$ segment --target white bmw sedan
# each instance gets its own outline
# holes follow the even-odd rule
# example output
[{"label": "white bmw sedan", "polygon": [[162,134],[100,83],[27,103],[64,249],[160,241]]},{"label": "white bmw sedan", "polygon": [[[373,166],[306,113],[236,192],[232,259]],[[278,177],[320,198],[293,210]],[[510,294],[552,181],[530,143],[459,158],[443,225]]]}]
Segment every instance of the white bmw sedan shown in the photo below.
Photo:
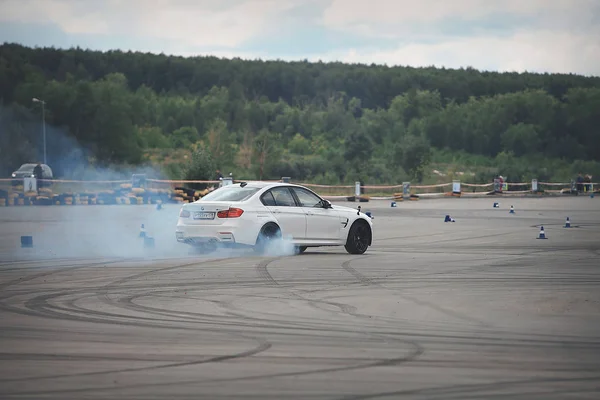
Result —
[{"label": "white bmw sedan", "polygon": [[370,217],[356,209],[334,205],[305,187],[289,183],[243,182],[221,187],[194,202],[182,205],[176,228],[176,237],[178,241],[192,245],[200,249],[211,250],[221,247],[252,247],[259,253],[264,253],[268,244],[278,240],[285,241],[293,246],[296,254],[304,252],[308,247],[335,246],[345,246],[346,251],[351,254],[363,254],[372,243],[373,233],[373,223]]}]

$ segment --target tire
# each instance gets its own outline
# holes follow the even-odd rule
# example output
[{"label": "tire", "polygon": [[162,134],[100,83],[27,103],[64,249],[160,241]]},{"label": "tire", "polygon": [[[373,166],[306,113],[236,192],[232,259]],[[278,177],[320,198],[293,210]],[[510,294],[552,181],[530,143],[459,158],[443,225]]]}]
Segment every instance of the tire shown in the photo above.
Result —
[{"label": "tire", "polygon": [[361,254],[365,253],[369,246],[371,239],[372,232],[367,222],[361,220],[357,220],[351,227],[347,239],[345,246],[346,251],[350,254]]},{"label": "tire", "polygon": [[258,254],[264,254],[268,248],[269,243],[278,240],[282,238],[281,229],[275,224],[270,223],[264,226],[261,230],[258,236],[256,243],[254,247],[254,251]]},{"label": "tire", "polygon": [[295,252],[297,255],[301,254],[305,252],[307,248],[307,246],[299,246],[295,247]]}]

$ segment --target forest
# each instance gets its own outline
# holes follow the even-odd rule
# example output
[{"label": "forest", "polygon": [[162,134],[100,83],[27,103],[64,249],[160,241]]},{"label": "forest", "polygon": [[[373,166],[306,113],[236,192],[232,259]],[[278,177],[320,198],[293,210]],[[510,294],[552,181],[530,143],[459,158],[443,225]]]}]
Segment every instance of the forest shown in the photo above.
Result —
[{"label": "forest", "polygon": [[360,180],[375,184],[396,184],[403,181],[432,182],[440,178],[431,171],[439,170],[446,174],[442,182],[458,171],[470,171],[462,179],[468,182],[488,182],[499,173],[512,183],[531,179],[567,181],[579,172],[600,176],[600,78],[565,74],[502,73],[463,69],[420,68],[299,61],[295,62],[187,57],[116,51],[104,52],[81,49],[32,48],[6,42],[0,46],[0,170],[5,178],[22,163],[43,160],[42,119],[46,122],[47,159],[56,176],[74,179],[85,177],[88,170],[146,167],[173,179],[213,179],[215,169],[246,179],[277,179],[286,175],[297,181],[329,184],[348,183]]}]

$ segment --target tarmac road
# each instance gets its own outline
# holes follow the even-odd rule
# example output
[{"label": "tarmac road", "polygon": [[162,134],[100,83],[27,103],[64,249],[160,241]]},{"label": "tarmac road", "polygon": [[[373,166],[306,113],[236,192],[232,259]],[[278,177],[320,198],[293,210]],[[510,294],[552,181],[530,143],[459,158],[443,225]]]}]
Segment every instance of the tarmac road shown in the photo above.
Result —
[{"label": "tarmac road", "polygon": [[[308,250],[304,255],[260,258],[245,251],[199,257],[186,254],[186,247],[173,242],[173,222],[179,207],[171,205],[160,211],[144,206],[95,206],[0,208],[0,399],[210,399],[233,398],[284,399],[599,399],[600,395],[600,200],[586,197],[565,198],[500,200],[502,208],[492,209],[493,199],[443,199],[401,203],[391,209],[388,202],[359,203],[363,209],[373,211],[376,230],[374,246],[363,256],[351,256],[342,248]],[[144,249],[136,233],[143,222],[156,238],[156,248]],[[19,249],[19,235],[30,232],[34,237],[34,249]],[[548,240],[536,239],[543,223]],[[453,223],[443,223],[446,213],[457,220]],[[568,215],[573,228],[562,228]],[[511,202],[517,213],[507,213]]]}]

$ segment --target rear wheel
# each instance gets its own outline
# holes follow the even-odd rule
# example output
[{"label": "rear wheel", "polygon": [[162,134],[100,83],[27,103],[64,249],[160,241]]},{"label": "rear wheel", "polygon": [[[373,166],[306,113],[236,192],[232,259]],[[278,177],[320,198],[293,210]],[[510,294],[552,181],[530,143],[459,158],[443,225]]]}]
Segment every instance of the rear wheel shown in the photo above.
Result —
[{"label": "rear wheel", "polygon": [[305,252],[307,248],[307,246],[296,246],[295,249],[295,253],[297,254],[301,254]]},{"label": "rear wheel", "polygon": [[347,239],[345,246],[346,251],[351,254],[361,254],[365,253],[369,246],[371,238],[371,230],[368,224],[364,221],[358,219],[351,227]]},{"label": "rear wheel", "polygon": [[264,254],[268,249],[270,244],[282,238],[281,231],[277,225],[273,224],[266,224],[262,229],[257,239],[256,243],[254,247],[254,251],[259,254]]}]

